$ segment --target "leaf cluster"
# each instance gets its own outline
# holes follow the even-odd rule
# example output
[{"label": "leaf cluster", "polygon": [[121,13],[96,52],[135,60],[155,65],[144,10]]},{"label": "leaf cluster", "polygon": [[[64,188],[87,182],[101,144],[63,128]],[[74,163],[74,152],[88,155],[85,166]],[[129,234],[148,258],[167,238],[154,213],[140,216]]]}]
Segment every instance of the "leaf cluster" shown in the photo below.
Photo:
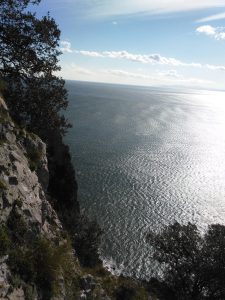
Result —
[{"label": "leaf cluster", "polygon": [[14,118],[19,123],[25,125],[30,130],[40,135],[45,139],[47,139],[46,131],[58,129],[63,134],[69,125],[60,112],[67,107],[67,93],[62,78],[55,76],[56,72],[60,70],[58,63],[60,54],[59,45],[60,31],[54,19],[48,14],[40,18],[34,13],[29,10],[31,6],[40,4],[40,0],[2,0],[0,3],[0,77],[6,84],[3,94]]},{"label": "leaf cluster", "polygon": [[0,257],[8,255],[7,263],[13,275],[12,282],[16,287],[16,282],[24,287],[26,294],[33,293],[32,287],[36,286],[38,290],[42,295],[45,300],[49,299],[53,296],[59,295],[61,291],[60,280],[63,278],[65,289],[65,293],[71,296],[70,300],[77,294],[78,286],[77,279],[75,275],[75,260],[73,250],[69,239],[57,241],[53,242],[39,235],[33,237],[29,236],[29,229],[23,217],[20,215],[15,207],[9,217],[7,222],[7,226],[0,225]]},{"label": "leaf cluster", "polygon": [[101,241],[102,233],[102,231],[100,227],[96,221],[90,221],[87,217],[83,216],[81,216],[75,226],[74,231],[75,233],[72,238],[74,248],[81,264],[82,266],[87,267],[93,267],[101,263],[100,262],[100,261],[98,252]]},{"label": "leaf cluster", "polygon": [[173,299],[191,299],[225,299],[225,259],[224,255],[225,245],[225,226],[217,224],[209,226],[208,231],[202,236],[196,226],[190,223],[183,225],[176,223],[167,227],[159,233],[155,234],[151,232],[148,236],[148,241],[151,245],[153,256],[161,265],[163,273],[163,281],[173,294]]}]

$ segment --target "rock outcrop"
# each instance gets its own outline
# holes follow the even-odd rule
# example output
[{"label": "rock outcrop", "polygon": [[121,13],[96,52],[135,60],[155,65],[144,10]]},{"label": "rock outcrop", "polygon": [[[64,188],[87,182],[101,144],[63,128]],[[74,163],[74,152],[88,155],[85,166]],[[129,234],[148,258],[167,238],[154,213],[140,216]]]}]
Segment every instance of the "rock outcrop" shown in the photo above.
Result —
[{"label": "rock outcrop", "polygon": [[[61,231],[62,227],[61,223],[55,211],[50,205],[46,192],[48,187],[49,177],[48,166],[46,152],[46,146],[39,137],[20,128],[13,122],[10,116],[5,103],[0,97],[0,213],[0,224],[6,224],[11,214],[16,211],[16,214],[23,217],[28,229],[28,234],[31,238],[40,234],[51,240]],[[24,299],[24,295],[23,290],[14,288],[9,281],[10,276],[10,271],[7,265],[7,256],[1,258],[0,265],[0,299]]]},{"label": "rock outcrop", "polygon": [[1,120],[0,127],[0,183],[1,187],[0,192],[0,208],[1,210],[0,221],[5,223],[14,205],[20,203],[17,206],[18,213],[23,214],[28,226],[33,233],[42,233],[49,237],[55,234],[55,230],[62,228],[56,213],[52,208],[47,199],[46,193],[49,179],[48,167],[46,153],[46,145],[41,141],[39,137],[20,128],[12,121],[5,105],[0,105],[0,115]]}]

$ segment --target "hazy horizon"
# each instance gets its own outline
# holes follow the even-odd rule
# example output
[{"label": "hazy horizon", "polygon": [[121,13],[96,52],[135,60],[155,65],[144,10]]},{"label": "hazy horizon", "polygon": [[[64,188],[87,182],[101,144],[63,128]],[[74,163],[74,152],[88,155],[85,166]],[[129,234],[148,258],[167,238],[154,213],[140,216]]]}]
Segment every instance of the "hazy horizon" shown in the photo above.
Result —
[{"label": "hazy horizon", "polygon": [[95,81],[71,79],[64,78],[64,79],[66,82],[73,81],[79,83],[87,83],[101,85],[101,84],[106,85],[125,86],[137,87],[143,88],[162,89],[170,91],[173,90],[177,92],[181,91],[181,92],[185,91],[189,91],[194,90],[192,91],[213,92],[225,92],[225,89],[214,88],[210,89],[206,87],[189,87],[176,85],[172,86],[164,85],[140,85],[142,84],[116,83],[111,82]]}]

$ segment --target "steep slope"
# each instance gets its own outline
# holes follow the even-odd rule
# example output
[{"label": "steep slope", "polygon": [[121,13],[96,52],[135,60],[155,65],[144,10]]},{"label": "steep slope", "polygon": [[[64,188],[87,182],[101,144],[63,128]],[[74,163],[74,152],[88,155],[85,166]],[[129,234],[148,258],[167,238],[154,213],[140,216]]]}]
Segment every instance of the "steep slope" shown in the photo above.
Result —
[{"label": "steep slope", "polygon": [[47,191],[49,177],[46,154],[46,147],[39,137],[24,130],[17,127],[11,119],[6,108],[2,105],[0,108],[1,115],[0,134],[0,141],[1,145],[0,152],[0,179],[2,188],[1,189],[1,212],[0,221],[6,221],[15,203],[21,202],[18,208],[18,212],[23,214],[27,223],[31,229],[33,233],[43,233],[49,236],[55,235],[55,229],[60,229],[61,225],[55,212],[47,201],[45,192]]},{"label": "steep slope", "polygon": [[[21,223],[28,228],[25,239],[30,240],[34,239],[41,234],[47,239],[53,240],[62,231],[62,226],[58,218],[56,213],[49,203],[47,199],[46,191],[48,186],[49,176],[46,153],[46,145],[35,135],[27,132],[16,125],[10,117],[6,105],[2,99],[0,99],[0,208],[1,212],[0,217],[0,224],[6,226],[10,231],[10,227],[19,226],[16,222]],[[3,299],[11,294],[11,298],[23,297],[23,290],[19,289],[15,290],[10,281],[11,274],[7,265],[7,255],[1,259],[0,270],[0,297]]]}]

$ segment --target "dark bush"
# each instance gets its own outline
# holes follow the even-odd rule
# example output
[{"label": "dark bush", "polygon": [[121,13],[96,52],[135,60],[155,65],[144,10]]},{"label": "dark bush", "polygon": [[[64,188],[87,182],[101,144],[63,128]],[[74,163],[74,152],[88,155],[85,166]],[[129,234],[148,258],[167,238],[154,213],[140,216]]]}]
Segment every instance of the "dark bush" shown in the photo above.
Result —
[{"label": "dark bush", "polygon": [[219,224],[210,226],[204,236],[202,236],[196,226],[190,223],[183,225],[176,223],[167,227],[158,234],[150,233],[148,237],[148,241],[152,247],[153,256],[162,266],[163,278],[160,279],[170,291],[170,294],[173,293],[173,299],[201,300],[203,299],[218,300],[225,299],[225,258],[224,254],[225,244],[225,226]]},{"label": "dark bush", "polygon": [[5,255],[7,254],[10,247],[11,243],[8,231],[6,227],[1,225],[0,226],[0,257]]},{"label": "dark bush", "polygon": [[37,149],[29,149],[27,152],[27,156],[29,164],[29,166],[32,172],[33,171],[37,170],[39,164],[42,156],[42,152]]},{"label": "dark bush", "polygon": [[18,247],[13,247],[9,252],[9,256],[8,263],[10,268],[13,273],[17,275],[26,282],[34,282],[36,276],[35,263],[32,249],[31,247],[29,248],[25,246],[24,247],[20,247],[16,246]]},{"label": "dark bush", "polygon": [[0,79],[0,94],[6,89],[6,85],[4,81]]},{"label": "dark bush", "polygon": [[75,230],[74,228],[75,233],[73,237],[73,245],[76,251],[76,253],[82,266],[87,267],[92,267],[97,265],[100,263],[98,251],[101,242],[102,232],[101,228],[100,227],[96,221],[90,221],[87,217],[81,216],[77,223]]},{"label": "dark bush", "polygon": [[14,119],[20,124],[24,125],[30,130],[40,135],[46,140],[50,131],[57,129],[63,134],[68,126],[67,122],[60,112],[67,107],[67,92],[64,86],[64,80],[56,76],[56,72],[60,70],[58,63],[60,54],[59,47],[60,31],[54,19],[48,14],[40,18],[37,17],[32,6],[39,4],[41,0],[0,0],[0,78],[6,83],[6,87],[2,91]]},{"label": "dark bush", "polygon": [[71,286],[71,282],[75,282],[74,271],[75,262],[70,242],[63,240],[59,246],[44,238],[40,237],[35,241],[23,246],[12,247],[9,252],[9,258],[8,262],[11,270],[15,275],[19,275],[22,281],[29,285],[35,284],[42,293],[44,298],[42,299],[49,299],[53,296],[56,296],[59,292],[59,279],[63,275],[65,286],[68,290],[66,292],[71,294],[76,292]]},{"label": "dark bush", "polygon": [[21,202],[20,200],[16,200],[12,209],[9,215],[7,222],[7,226],[10,232],[13,243],[18,244],[23,244],[25,240],[25,237],[28,231],[27,223],[26,222],[24,218],[19,212],[17,208],[18,203],[22,203]]},{"label": "dark bush", "polygon": [[135,288],[130,286],[131,287],[129,287],[125,285],[122,285],[116,290],[115,295],[116,300],[132,300],[136,298],[136,290]]},{"label": "dark bush", "polygon": [[0,180],[0,189],[5,190],[7,189],[7,186],[4,181]]}]

